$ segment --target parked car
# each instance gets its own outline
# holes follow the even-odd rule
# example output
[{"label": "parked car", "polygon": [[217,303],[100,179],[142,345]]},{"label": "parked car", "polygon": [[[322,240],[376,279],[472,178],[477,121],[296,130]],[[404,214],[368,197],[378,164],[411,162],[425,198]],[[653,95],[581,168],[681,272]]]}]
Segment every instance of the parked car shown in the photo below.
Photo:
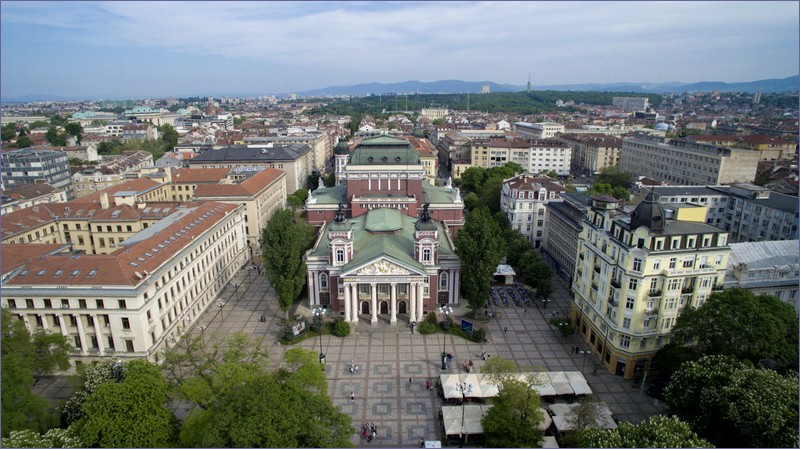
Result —
[{"label": "parked car", "polygon": [[669,381],[665,379],[659,379],[652,382],[646,391],[647,395],[653,398],[665,401],[665,391],[668,385],[669,385]]}]

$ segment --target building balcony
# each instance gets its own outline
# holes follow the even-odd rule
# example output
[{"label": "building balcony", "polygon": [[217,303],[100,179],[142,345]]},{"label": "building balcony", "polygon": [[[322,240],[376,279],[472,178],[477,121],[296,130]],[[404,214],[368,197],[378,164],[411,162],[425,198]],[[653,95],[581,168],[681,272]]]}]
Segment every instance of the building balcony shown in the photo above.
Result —
[{"label": "building balcony", "polygon": [[592,291],[593,289],[596,293],[598,290],[598,284],[592,283],[591,285]]},{"label": "building balcony", "polygon": [[594,266],[593,270],[594,272],[599,274],[601,271],[601,270],[600,266]]},{"label": "building balcony", "polygon": [[659,313],[659,308],[655,307],[651,308],[649,308],[645,309],[644,314],[647,317],[654,317],[658,315]]},{"label": "building balcony", "polygon": [[722,291],[723,289],[724,288],[722,284],[716,284],[712,286],[712,291]]},{"label": "building balcony", "polygon": [[617,280],[612,279],[611,281],[611,285],[613,288],[620,289],[621,287],[621,282]]},{"label": "building balcony", "polygon": [[695,288],[693,287],[695,286],[684,286],[681,291],[683,294],[687,294],[694,293]]},{"label": "building balcony", "polygon": [[649,297],[659,297],[662,295],[662,291],[660,290],[657,290],[653,291],[649,291],[648,294]]}]

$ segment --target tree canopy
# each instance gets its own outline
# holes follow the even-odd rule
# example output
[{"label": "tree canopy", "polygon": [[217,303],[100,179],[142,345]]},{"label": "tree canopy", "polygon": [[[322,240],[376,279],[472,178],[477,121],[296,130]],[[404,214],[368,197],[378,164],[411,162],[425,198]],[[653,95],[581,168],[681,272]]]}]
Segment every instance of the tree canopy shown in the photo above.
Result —
[{"label": "tree canopy", "polygon": [[575,447],[596,448],[641,448],[650,447],[655,448],[666,447],[683,448],[681,447],[709,448],[714,447],[711,443],[697,435],[688,424],[673,416],[656,415],[638,424],[634,424],[626,422],[619,423],[617,429],[600,429],[594,428],[577,430],[573,435],[571,440]]},{"label": "tree canopy", "polygon": [[178,143],[179,136],[177,132],[174,127],[168,124],[162,124],[158,129],[160,135],[160,139],[163,143],[163,149],[165,152],[172,151]]},{"label": "tree canopy", "polygon": [[467,301],[469,307],[475,311],[489,296],[489,291],[493,276],[505,250],[505,242],[499,226],[493,218],[487,208],[481,207],[467,214],[465,226],[457,235],[455,242],[456,252],[462,263],[461,289],[462,295]]},{"label": "tree canopy", "polygon": [[50,412],[47,401],[33,391],[35,377],[51,373],[57,369],[66,370],[69,366],[68,357],[71,347],[66,337],[59,334],[52,334],[45,331],[38,331],[31,335],[22,321],[12,317],[8,309],[2,308],[2,377],[2,436],[8,436],[11,431],[28,429],[43,433],[57,422],[56,416]]},{"label": "tree canopy", "polygon": [[538,393],[529,384],[510,378],[506,378],[501,382],[498,394],[494,399],[492,407],[488,410],[482,419],[482,423],[487,447],[540,447],[544,434],[537,428],[543,420],[542,412],[539,407],[540,401]]},{"label": "tree canopy", "polygon": [[748,362],[738,360],[731,356],[713,355],[703,357],[697,361],[685,362],[673,375],[665,393],[669,411],[688,423],[693,430],[719,447],[798,447],[798,379],[796,371],[784,377],[772,370],[755,368]]},{"label": "tree canopy", "polygon": [[298,296],[305,285],[307,271],[303,256],[312,243],[312,231],[306,224],[296,221],[292,212],[287,209],[279,209],[273,216],[262,231],[260,241],[263,262],[267,278],[277,293],[280,307],[288,319],[288,310],[292,303]]},{"label": "tree canopy", "polygon": [[83,132],[83,128],[79,122],[75,122],[73,123],[69,123],[65,125],[64,129],[67,134],[76,138],[78,144],[80,144]]},{"label": "tree canopy", "polygon": [[84,416],[70,426],[87,447],[173,447],[177,440],[177,422],[171,411],[167,407],[169,386],[163,376],[160,367],[145,360],[139,359],[124,363],[124,374],[119,382],[107,382],[100,385],[86,398],[83,407]]},{"label": "tree canopy", "polygon": [[54,146],[66,146],[67,144],[66,138],[64,134],[59,132],[56,127],[50,127],[45,134],[45,138],[48,142]]},{"label": "tree canopy", "polygon": [[793,306],[774,297],[765,295],[757,296],[750,290],[735,288],[712,294],[700,308],[688,308],[679,316],[673,329],[674,342],[682,346],[694,344],[698,351],[703,354],[729,355],[748,360],[755,364],[760,362],[785,368],[796,369],[798,365],[798,315]]}]

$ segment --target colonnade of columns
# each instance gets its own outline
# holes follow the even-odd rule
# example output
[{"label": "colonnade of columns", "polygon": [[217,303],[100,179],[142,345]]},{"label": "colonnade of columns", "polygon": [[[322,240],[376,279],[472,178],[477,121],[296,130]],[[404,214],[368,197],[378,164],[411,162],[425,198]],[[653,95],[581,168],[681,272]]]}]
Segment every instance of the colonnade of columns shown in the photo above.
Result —
[{"label": "colonnade of columns", "polygon": [[[344,282],[344,303],[345,321],[352,324],[358,323],[359,307],[359,289],[360,285],[370,285],[370,290],[369,296],[370,302],[371,324],[376,324],[378,321],[378,283],[372,282],[368,284],[362,284],[351,282]],[[423,316],[423,282],[411,282],[406,284],[408,286],[407,290],[409,303],[407,308],[410,321],[421,321]],[[398,283],[393,282],[388,284],[390,285],[390,302],[389,306],[390,322],[393,325],[397,323],[398,304],[397,289]]]}]

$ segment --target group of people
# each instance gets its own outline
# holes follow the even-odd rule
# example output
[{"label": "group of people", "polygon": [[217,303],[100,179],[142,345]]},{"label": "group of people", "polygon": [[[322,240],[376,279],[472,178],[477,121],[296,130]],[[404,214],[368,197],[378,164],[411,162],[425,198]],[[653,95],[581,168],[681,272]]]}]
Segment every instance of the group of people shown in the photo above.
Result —
[{"label": "group of people", "polygon": [[487,353],[488,352],[483,351],[481,355],[482,360],[488,360],[490,358],[491,354]]},{"label": "group of people", "polygon": [[351,363],[349,367],[349,372],[354,374],[359,372],[359,366],[357,365],[355,365],[354,361],[351,361]]},{"label": "group of people", "polygon": [[500,311],[494,312],[487,310],[485,310],[484,313],[485,317],[490,318],[501,317],[501,313]]},{"label": "group of people", "polygon": [[474,366],[472,360],[468,360],[464,362],[464,368],[467,373],[471,372],[471,371]]},{"label": "group of people", "polygon": [[365,423],[362,427],[362,437],[370,443],[373,439],[377,437],[376,427],[373,422]]}]

